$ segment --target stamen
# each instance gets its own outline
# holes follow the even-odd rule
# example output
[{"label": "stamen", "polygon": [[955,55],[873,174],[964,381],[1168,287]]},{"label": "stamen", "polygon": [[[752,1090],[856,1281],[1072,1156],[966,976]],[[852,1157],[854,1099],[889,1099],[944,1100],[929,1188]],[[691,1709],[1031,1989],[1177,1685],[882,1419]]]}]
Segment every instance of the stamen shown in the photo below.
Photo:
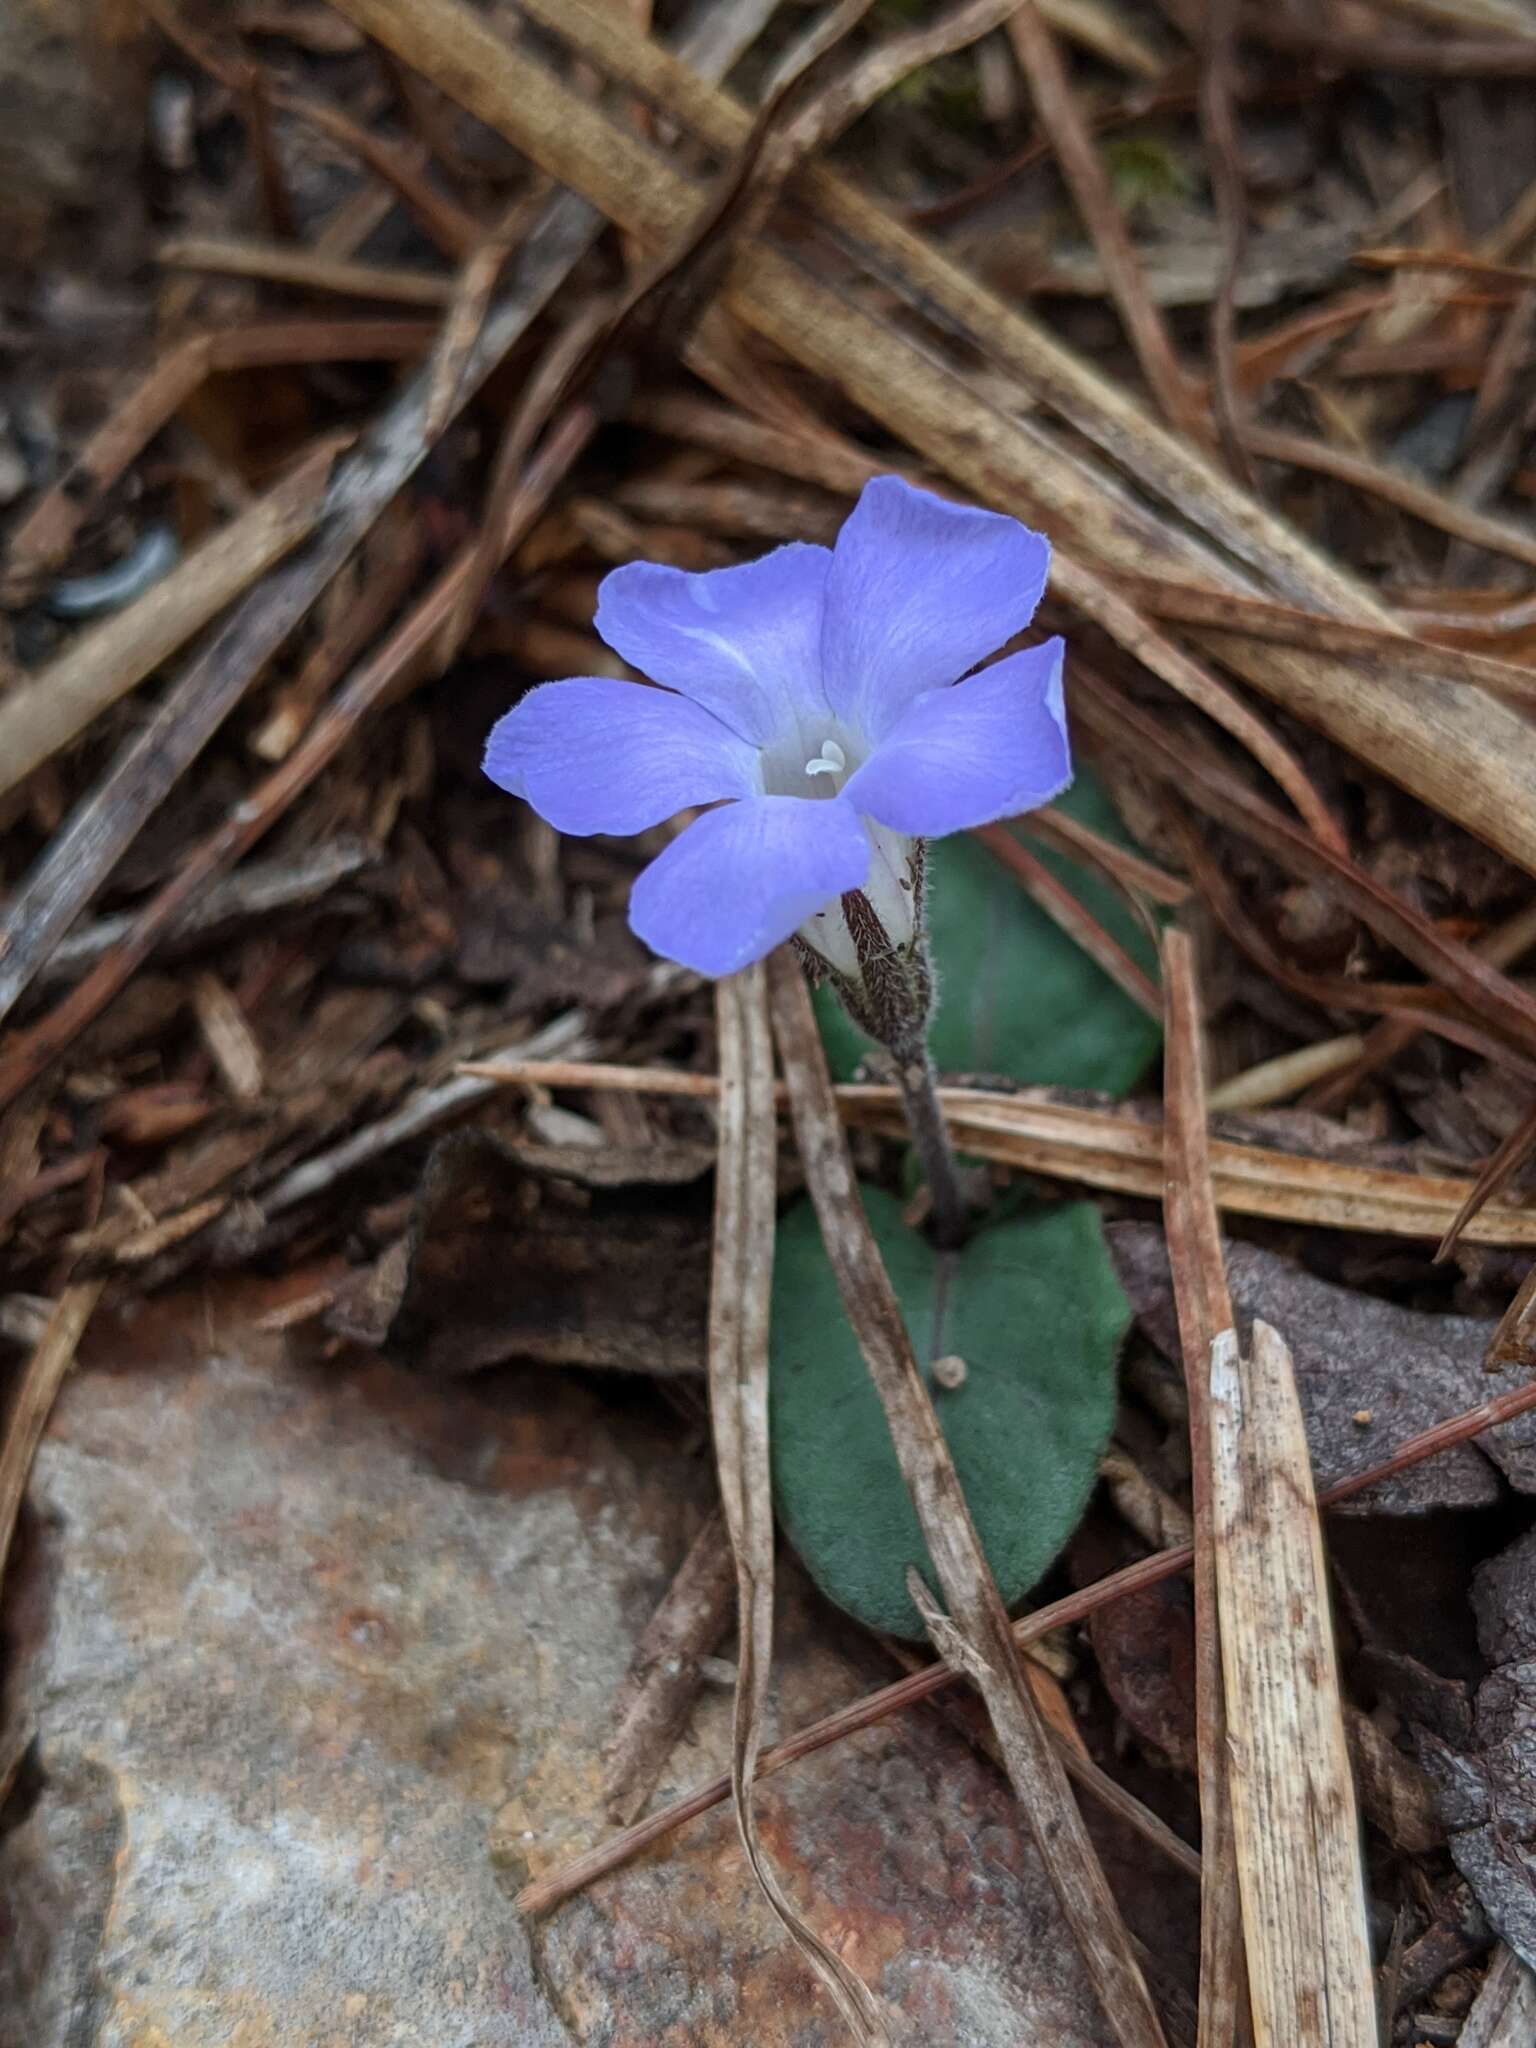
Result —
[{"label": "stamen", "polygon": [[809,777],[821,774],[838,775],[846,768],[846,755],[841,746],[834,740],[829,739],[823,742],[820,755],[805,764],[805,772]]}]

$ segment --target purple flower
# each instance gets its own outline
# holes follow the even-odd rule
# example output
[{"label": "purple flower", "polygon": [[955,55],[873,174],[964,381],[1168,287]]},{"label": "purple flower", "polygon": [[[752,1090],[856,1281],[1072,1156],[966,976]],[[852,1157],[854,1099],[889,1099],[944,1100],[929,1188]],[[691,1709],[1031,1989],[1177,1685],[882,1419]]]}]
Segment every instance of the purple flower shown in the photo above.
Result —
[{"label": "purple flower", "polygon": [[1007,657],[973,676],[967,673],[1030,622],[1048,573],[1048,542],[1008,517],[954,504],[887,476],[869,482],[832,548],[792,543],[748,564],[696,575],[645,562],[620,567],[602,582],[594,627],[627,662],[666,688],[584,677],[535,687],[491,731],[485,772],[564,833],[632,835],[695,805],[711,805],[640,874],[631,893],[630,924],[654,951],[709,976],[739,970],[797,931],[842,976],[860,973],[841,899],[861,890],[898,950],[915,939],[916,841],[989,822],[1046,803],[1070,782],[1059,638]]}]

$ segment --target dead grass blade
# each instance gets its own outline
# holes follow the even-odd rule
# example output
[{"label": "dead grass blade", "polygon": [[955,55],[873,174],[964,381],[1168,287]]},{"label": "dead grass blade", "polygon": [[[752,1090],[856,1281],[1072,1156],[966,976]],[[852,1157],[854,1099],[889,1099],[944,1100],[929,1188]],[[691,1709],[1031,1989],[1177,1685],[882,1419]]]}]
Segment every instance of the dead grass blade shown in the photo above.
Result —
[{"label": "dead grass blade", "polygon": [[1120,580],[1149,614],[1165,621],[1229,629],[1286,644],[1347,656],[1360,655],[1375,664],[1375,673],[1403,678],[1405,688],[1411,684],[1405,670],[1410,663],[1414,674],[1433,673],[1452,683],[1487,689],[1512,701],[1536,701],[1536,669],[1419,639],[1409,630],[1416,622],[1407,614],[1398,628],[1363,625],[1234,593],[1207,590],[1126,575]]},{"label": "dead grass blade", "polygon": [[[1442,1237],[1471,1191],[1467,1180],[1318,1159],[1262,1145],[1217,1138],[1209,1141],[1214,1193],[1219,1209],[1319,1227],[1432,1240]],[[1159,1120],[1134,1111],[1094,1109],[1052,1100],[1046,1091],[1002,1091],[944,1087],[938,1092],[956,1147],[967,1154],[1036,1174],[1161,1201],[1164,1190],[1163,1137]],[[710,1099],[717,1091],[716,1077],[664,1069],[568,1061],[466,1062],[458,1072],[490,1083],[622,1090]],[[898,1091],[888,1084],[841,1084],[834,1092],[841,1116],[850,1124],[898,1137],[905,1132]],[[1468,1241],[1511,1246],[1536,1245],[1536,1208],[1487,1206],[1463,1230]]]},{"label": "dead grass blade", "polygon": [[[677,1827],[721,1804],[730,1794],[730,1777],[721,1776],[704,1784],[620,1834],[535,1879],[518,1894],[518,1911],[537,1915],[660,1842]],[[758,1776],[768,1775],[924,1700],[953,1682],[953,1672],[939,1663],[878,1690],[803,1729],[762,1754]],[[1014,1639],[1021,1647],[1079,1621],[1116,1600],[1139,1593],[1192,1566],[1193,1552],[1181,1545],[1148,1556],[1011,1624]],[[1406,1440],[1387,1461],[1324,1492],[1317,1502],[1326,1508],[1483,1431],[1536,1409],[1535,1381]]]},{"label": "dead grass blade", "polygon": [[1164,936],[1162,957],[1166,1016],[1164,1114],[1164,1224],[1185,1370],[1191,1450],[1197,1755],[1202,1841],[1201,1950],[1197,2048],[1233,2048],[1240,2037],[1247,2001],[1242,1914],[1238,1890],[1217,1590],[1217,1543],[1213,1507],[1211,1423],[1204,1364],[1217,1337],[1233,1327],[1210,1164],[1203,1025],[1192,942],[1185,933],[1172,929]]},{"label": "dead grass blade", "polygon": [[1128,1936],[1021,1667],[1002,1602],[987,1567],[947,1447],[916,1365],[907,1332],[862,1206],[808,992],[793,958],[783,948],[769,962],[771,1004],[799,1149],[829,1260],[886,1418],[948,1611],[941,1628],[947,1656],[961,1661],[981,1693],[1023,1812],[1111,2025],[1125,2048],[1163,2048],[1162,2031]]},{"label": "dead grass blade", "polygon": [[772,1505],[768,1417],[769,1325],[775,1227],[777,1127],[772,1107],[773,1063],[764,968],[759,964],[717,983],[716,1010],[720,1065],[717,1170],[707,1356],[710,1408],[724,1516],[735,1562],[738,1616],[737,1679],[733,1720],[731,1782],[738,1830],[755,1878],[778,1920],[832,1997],[856,2041],[883,2045],[889,2040],[874,1999],[855,1973],[795,1913],[760,1846],[753,1804],[753,1789],[771,1672],[775,1533]]},{"label": "dead grass blade", "polygon": [[1249,1358],[1241,1358],[1235,1330],[1217,1336],[1209,1360],[1217,1576],[1238,1873],[1257,2048],[1316,2041],[1320,2048],[1378,2048],[1379,2037],[1358,1817],[1344,1727],[1330,1609],[1328,1578],[1305,1433],[1289,1352],[1277,1333],[1261,1320],[1254,1324]]},{"label": "dead grass blade", "polygon": [[3,1575],[32,1463],[56,1398],[75,1357],[77,1348],[106,1283],[102,1277],[71,1282],[60,1294],[39,1341],[16,1383],[0,1452],[0,1571]]}]

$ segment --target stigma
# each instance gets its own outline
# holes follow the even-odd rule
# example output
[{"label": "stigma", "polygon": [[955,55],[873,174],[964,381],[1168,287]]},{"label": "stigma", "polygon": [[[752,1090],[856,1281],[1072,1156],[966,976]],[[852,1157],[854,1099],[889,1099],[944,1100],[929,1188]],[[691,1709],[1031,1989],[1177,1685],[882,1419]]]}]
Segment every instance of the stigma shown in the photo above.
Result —
[{"label": "stigma", "polygon": [[829,739],[823,742],[819,755],[806,763],[804,771],[807,776],[830,775],[835,777],[845,770],[847,764],[845,751],[835,740]]}]

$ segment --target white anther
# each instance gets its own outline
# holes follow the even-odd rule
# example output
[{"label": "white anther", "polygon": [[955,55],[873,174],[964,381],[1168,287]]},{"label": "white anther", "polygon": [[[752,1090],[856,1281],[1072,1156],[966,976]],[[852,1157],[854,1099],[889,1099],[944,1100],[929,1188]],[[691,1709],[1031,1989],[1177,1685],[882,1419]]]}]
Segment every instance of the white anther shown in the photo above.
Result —
[{"label": "white anther", "polygon": [[846,754],[836,740],[824,740],[819,756],[806,763],[804,772],[809,776],[824,774],[838,775],[846,768]]}]

